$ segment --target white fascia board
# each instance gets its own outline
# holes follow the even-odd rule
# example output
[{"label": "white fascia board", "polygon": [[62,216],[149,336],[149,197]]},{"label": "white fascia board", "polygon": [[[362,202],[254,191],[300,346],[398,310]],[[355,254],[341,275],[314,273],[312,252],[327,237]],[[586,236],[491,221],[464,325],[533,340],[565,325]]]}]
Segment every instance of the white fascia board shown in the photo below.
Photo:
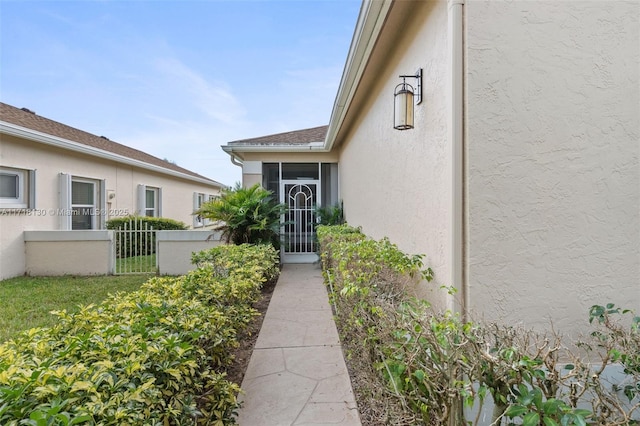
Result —
[{"label": "white fascia board", "polygon": [[355,94],[356,89],[364,71],[392,4],[394,0],[364,0],[361,8],[339,87],[334,104],[324,145],[327,151],[331,150],[334,144],[336,136],[343,123],[347,112]]},{"label": "white fascia board", "polygon": [[0,132],[9,135],[68,150],[136,167],[208,185],[223,188],[227,186],[216,181],[200,178],[184,173],[168,169],[138,160],[132,159],[124,156],[69,140],[33,130],[6,122],[0,121]]},{"label": "white fascia board", "polygon": [[318,143],[314,143],[296,146],[297,145],[237,145],[235,146],[225,145],[221,147],[227,154],[250,152],[276,152],[280,153],[287,152],[297,153],[302,152],[329,152],[324,146],[324,143],[320,142]]}]

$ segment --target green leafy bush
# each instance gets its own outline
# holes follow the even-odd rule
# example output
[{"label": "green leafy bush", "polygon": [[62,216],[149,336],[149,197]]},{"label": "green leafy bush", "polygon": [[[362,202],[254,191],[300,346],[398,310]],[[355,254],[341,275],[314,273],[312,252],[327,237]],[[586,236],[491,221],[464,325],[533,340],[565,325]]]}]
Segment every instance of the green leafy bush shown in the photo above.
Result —
[{"label": "green leafy bush", "polygon": [[[434,312],[427,301],[411,298],[405,288],[410,285],[412,276],[430,280],[434,274],[429,268],[423,269],[421,256],[407,256],[387,240],[375,241],[368,239],[357,229],[345,225],[338,227],[318,227],[324,273],[331,286],[338,327],[352,369],[358,371],[355,390],[359,403],[369,404],[367,413],[373,416],[372,423],[401,424],[478,424],[484,403],[492,402],[491,425],[559,426],[595,424],[600,425],[640,425],[640,318],[631,311],[619,308],[612,304],[591,307],[590,319],[595,328],[588,339],[577,343],[580,353],[566,346],[558,334],[541,334],[505,325],[465,321],[451,312]],[[620,366],[624,375],[612,383],[606,368]],[[476,409],[476,415],[465,418],[463,406]]]},{"label": "green leafy bush", "polygon": [[222,237],[227,243],[240,244],[246,243],[255,244],[270,244],[279,249],[280,241],[280,222],[281,216],[286,210],[286,206],[275,199],[272,192],[266,190],[257,184],[249,188],[242,188],[239,183],[235,188],[223,190],[221,196],[213,200],[204,203],[196,213],[213,221],[222,222],[215,229],[222,231]]},{"label": "green leafy bush", "polygon": [[[60,320],[51,328],[32,329],[0,346],[0,425],[30,424],[45,425],[98,424],[102,425],[233,424],[239,386],[225,379],[225,369],[231,363],[230,350],[237,346],[236,336],[256,313],[250,306],[260,297],[260,287],[267,278],[264,271],[271,271],[274,265],[261,262],[271,262],[275,255],[273,248],[260,248],[262,258],[252,248],[244,247],[249,254],[242,265],[229,266],[230,273],[223,277],[218,276],[214,268],[207,266],[178,278],[156,277],[146,282],[138,292],[114,294],[102,304],[83,307],[78,313],[56,312]],[[226,263],[224,246],[208,254]],[[231,256],[240,257],[240,251]]]},{"label": "green leafy bush", "polygon": [[344,219],[343,206],[342,202],[341,202],[334,205],[321,207],[317,206],[315,209],[315,214],[317,218],[320,225],[330,226],[335,225],[340,225],[344,224]]},{"label": "green leafy bush", "polygon": [[[106,228],[112,230],[171,230],[184,230],[188,229],[187,225],[182,222],[173,219],[142,216],[127,216],[111,219],[106,222]],[[116,254],[118,258],[123,258],[133,256],[143,256],[155,254],[156,240],[155,233],[146,234],[140,233],[130,233],[119,233],[115,242],[116,246]]]},{"label": "green leafy bush", "polygon": [[133,221],[141,222],[143,226],[148,225],[148,228],[156,230],[187,230],[188,226],[183,222],[168,218],[143,216],[127,216],[110,219],[106,223],[106,229],[123,229],[125,225]]}]

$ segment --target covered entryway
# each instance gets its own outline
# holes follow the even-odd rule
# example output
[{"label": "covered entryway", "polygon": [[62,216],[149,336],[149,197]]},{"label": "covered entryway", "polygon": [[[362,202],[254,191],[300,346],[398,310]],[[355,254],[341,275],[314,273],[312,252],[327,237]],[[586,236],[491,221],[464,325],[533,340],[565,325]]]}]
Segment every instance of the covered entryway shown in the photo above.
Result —
[{"label": "covered entryway", "polygon": [[256,138],[233,141],[221,148],[231,156],[231,160],[234,164],[242,167],[242,183],[244,187],[250,187],[257,183],[274,194],[275,198],[288,206],[289,212],[282,216],[282,235],[281,258],[284,263],[310,263],[318,260],[315,232],[316,212],[319,207],[339,206],[338,153],[324,148],[324,142],[328,129],[326,125],[312,128],[263,136]]},{"label": "covered entryway", "polygon": [[294,163],[281,162],[277,163],[262,163],[262,185],[275,194],[279,201],[288,207],[288,211],[282,218],[282,235],[281,258],[284,263],[312,263],[318,260],[315,228],[317,221],[316,213],[318,206],[333,205],[338,202],[338,167],[336,163]]}]

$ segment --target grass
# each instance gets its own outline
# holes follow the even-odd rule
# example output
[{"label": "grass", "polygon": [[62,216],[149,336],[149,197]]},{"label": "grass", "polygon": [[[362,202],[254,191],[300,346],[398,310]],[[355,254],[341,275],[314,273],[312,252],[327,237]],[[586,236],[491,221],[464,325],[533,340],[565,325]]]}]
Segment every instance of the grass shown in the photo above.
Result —
[{"label": "grass", "polygon": [[99,276],[83,277],[73,276],[51,277],[18,277],[0,281],[0,343],[14,337],[21,331],[36,327],[47,327],[53,325],[57,319],[48,312],[54,310],[60,310],[65,309],[70,312],[78,312],[78,306],[102,302],[108,294],[123,291],[135,291],[148,279],[149,275],[127,275],[125,276]]},{"label": "grass", "polygon": [[117,273],[155,273],[157,268],[156,265],[156,254],[144,256],[137,256],[125,258],[120,258],[116,259],[116,269]]}]

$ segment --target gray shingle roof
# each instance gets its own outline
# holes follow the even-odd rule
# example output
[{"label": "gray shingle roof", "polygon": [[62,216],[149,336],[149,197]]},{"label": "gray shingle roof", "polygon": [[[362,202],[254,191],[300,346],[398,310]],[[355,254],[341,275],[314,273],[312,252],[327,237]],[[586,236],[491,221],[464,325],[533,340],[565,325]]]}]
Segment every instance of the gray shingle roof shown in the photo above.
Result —
[{"label": "gray shingle roof", "polygon": [[40,116],[25,108],[19,108],[0,102],[0,120],[9,123],[43,133],[102,150],[170,170],[178,172],[209,181],[213,184],[220,184],[211,179],[141,151],[116,142],[112,141],[105,137],[92,134],[63,124]]},{"label": "gray shingle roof", "polygon": [[306,129],[275,134],[254,138],[239,140],[228,142],[228,146],[263,146],[288,145],[292,146],[303,145],[315,142],[324,142],[328,127],[327,125]]}]

